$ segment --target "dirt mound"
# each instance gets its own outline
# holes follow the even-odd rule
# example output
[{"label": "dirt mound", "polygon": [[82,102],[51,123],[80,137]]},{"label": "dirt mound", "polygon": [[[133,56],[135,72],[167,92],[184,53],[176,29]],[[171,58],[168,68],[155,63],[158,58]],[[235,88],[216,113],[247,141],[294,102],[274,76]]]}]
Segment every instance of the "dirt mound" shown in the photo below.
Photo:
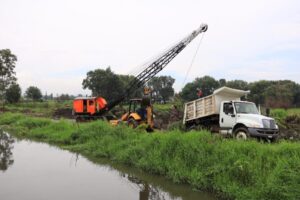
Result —
[{"label": "dirt mound", "polygon": [[280,132],[279,134],[280,138],[292,140],[300,140],[300,117],[297,115],[290,115],[292,116],[287,116],[283,121],[279,128],[280,128]]},{"label": "dirt mound", "polygon": [[291,116],[287,116],[285,119],[285,123],[288,124],[300,124],[300,116],[296,115],[289,115]]},{"label": "dirt mound", "polygon": [[64,118],[73,119],[72,110],[71,108],[62,108],[60,109],[56,109],[53,114],[53,117],[56,118]]},{"label": "dirt mound", "polygon": [[5,108],[1,107],[0,110],[0,112],[5,112],[10,111],[4,107]]},{"label": "dirt mound", "polygon": [[279,137],[280,139],[295,140],[300,140],[300,125],[296,126],[292,128],[290,127],[288,128],[282,127],[280,128]]},{"label": "dirt mound", "polygon": [[158,111],[154,112],[155,116],[154,120],[154,124],[155,128],[162,129],[168,129],[171,124],[172,126],[172,124],[180,121],[181,124],[183,114],[181,111],[176,108],[173,108],[168,111]]}]

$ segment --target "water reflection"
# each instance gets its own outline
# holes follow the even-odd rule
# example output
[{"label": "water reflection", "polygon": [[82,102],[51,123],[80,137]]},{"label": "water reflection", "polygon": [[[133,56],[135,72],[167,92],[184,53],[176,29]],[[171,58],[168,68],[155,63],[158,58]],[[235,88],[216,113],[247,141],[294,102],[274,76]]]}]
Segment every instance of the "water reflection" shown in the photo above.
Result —
[{"label": "water reflection", "polygon": [[14,139],[8,134],[2,130],[0,130],[0,170],[2,171],[6,171],[10,165],[11,166],[14,163],[13,156],[12,152]]},{"label": "water reflection", "polygon": [[127,178],[128,181],[133,184],[139,187],[139,200],[162,200],[166,199],[164,193],[157,188],[146,182],[141,180],[136,177],[132,175],[130,175],[124,173],[124,174],[121,175],[126,178]]},{"label": "water reflection", "polygon": [[132,167],[130,167],[113,162],[106,159],[100,159],[88,158],[89,160],[98,165],[105,166],[112,171],[117,170],[120,177],[127,183],[125,184],[137,191],[139,200],[213,200],[218,199],[210,193],[202,192],[196,190],[192,190],[189,185],[179,184],[175,184],[168,180],[164,177],[155,175],[148,174],[143,172],[139,169]]}]

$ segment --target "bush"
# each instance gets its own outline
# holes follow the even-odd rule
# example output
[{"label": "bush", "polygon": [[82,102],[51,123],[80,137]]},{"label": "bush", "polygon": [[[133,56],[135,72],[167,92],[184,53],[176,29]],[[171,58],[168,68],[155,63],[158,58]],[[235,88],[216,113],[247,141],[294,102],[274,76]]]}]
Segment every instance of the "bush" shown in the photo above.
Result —
[{"label": "bush", "polygon": [[184,131],[185,130],[185,126],[183,125],[182,121],[178,121],[176,122],[172,122],[172,123],[168,125],[168,130],[171,131],[176,130],[180,130]]},{"label": "bush", "polygon": [[287,117],[288,116],[288,112],[286,110],[282,109],[275,109],[270,111],[272,112],[270,113],[272,117],[274,117],[276,119],[281,120]]}]

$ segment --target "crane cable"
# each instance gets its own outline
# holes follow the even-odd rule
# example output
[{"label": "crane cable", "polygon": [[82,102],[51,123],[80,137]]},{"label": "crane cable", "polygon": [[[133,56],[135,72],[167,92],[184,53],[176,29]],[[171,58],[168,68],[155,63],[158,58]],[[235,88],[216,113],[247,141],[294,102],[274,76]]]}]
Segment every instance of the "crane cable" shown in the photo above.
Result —
[{"label": "crane cable", "polygon": [[186,75],[182,84],[182,88],[183,88],[187,78],[192,67],[198,52],[200,46],[202,42],[202,40],[204,36],[205,32],[202,34],[202,35],[198,45],[195,53],[193,57],[189,67],[187,71]]},{"label": "crane cable", "polygon": [[133,69],[130,72],[126,73],[133,76],[137,76],[137,75],[148,67],[150,63],[152,63],[160,57],[165,54],[166,51],[169,50],[179,43],[182,39],[181,37],[181,39],[173,43],[167,47],[165,48],[157,54],[156,54],[149,58],[145,61]]}]

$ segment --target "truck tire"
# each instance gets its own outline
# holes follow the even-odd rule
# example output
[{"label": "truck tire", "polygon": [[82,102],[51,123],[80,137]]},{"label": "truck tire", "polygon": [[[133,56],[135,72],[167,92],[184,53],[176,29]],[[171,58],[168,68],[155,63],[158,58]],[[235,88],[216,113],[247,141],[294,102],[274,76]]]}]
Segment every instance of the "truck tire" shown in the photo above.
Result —
[{"label": "truck tire", "polygon": [[127,121],[127,125],[132,128],[136,128],[138,125],[138,123],[135,119],[131,118]]},{"label": "truck tire", "polygon": [[237,140],[247,140],[249,137],[248,129],[244,127],[239,127],[241,128],[237,128],[234,132],[234,135]]}]

